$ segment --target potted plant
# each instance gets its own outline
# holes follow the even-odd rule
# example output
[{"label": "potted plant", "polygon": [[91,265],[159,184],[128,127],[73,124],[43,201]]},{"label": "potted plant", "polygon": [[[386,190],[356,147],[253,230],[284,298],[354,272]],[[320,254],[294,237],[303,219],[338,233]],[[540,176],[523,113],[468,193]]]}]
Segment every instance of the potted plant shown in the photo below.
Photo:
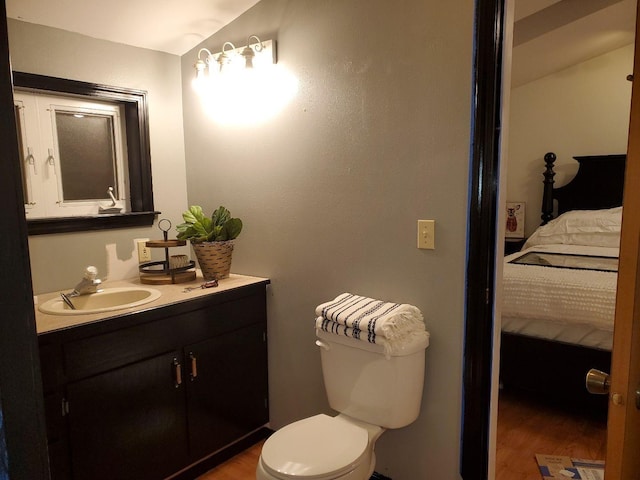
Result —
[{"label": "potted plant", "polygon": [[232,218],[229,210],[222,206],[218,207],[210,217],[205,215],[201,206],[195,205],[183,213],[184,222],[176,227],[178,233],[177,238],[181,240],[189,240],[193,247],[204,278],[208,280],[227,278],[230,271],[234,241],[241,232],[243,225],[239,218]]}]

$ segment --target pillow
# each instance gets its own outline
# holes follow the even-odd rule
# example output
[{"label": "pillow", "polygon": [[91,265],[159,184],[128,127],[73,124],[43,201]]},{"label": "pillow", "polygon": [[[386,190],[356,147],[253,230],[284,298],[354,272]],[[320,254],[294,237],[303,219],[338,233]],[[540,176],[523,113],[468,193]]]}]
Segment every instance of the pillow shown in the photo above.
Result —
[{"label": "pillow", "polygon": [[622,206],[609,209],[595,210],[576,210],[567,212],[538,228],[526,242],[522,249],[543,244],[563,244],[614,247],[619,247],[622,216]]}]

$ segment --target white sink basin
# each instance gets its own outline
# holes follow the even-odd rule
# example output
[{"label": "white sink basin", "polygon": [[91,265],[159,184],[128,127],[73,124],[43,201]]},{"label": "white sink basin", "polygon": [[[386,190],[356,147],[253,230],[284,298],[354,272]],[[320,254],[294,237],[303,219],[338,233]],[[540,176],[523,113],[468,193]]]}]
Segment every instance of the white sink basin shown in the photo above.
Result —
[{"label": "white sink basin", "polygon": [[100,292],[96,293],[71,297],[70,300],[77,309],[74,310],[67,306],[61,297],[54,298],[43,303],[38,308],[42,313],[57,315],[77,315],[106,312],[138,306],[148,303],[160,297],[160,292],[154,289],[145,287],[123,287],[121,288],[107,288]]}]

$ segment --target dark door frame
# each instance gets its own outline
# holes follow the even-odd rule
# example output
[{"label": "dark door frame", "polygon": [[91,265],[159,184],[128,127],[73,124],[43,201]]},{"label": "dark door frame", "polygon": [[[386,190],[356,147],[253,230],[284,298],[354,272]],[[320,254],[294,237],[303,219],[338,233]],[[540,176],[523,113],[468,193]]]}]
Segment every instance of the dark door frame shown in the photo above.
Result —
[{"label": "dark door frame", "polygon": [[2,257],[0,272],[0,375],[0,478],[15,480],[36,480],[49,478],[47,449],[44,419],[43,395],[41,383],[28,245],[14,110],[12,81],[10,65],[5,0],[0,2],[0,112],[0,144],[2,173],[0,181],[0,250]]},{"label": "dark door frame", "polygon": [[[465,480],[486,480],[488,473],[492,354],[493,350],[493,311],[495,279],[497,208],[498,195],[502,52],[504,0],[476,0],[474,39],[473,101],[469,204],[469,223],[466,284],[466,308],[463,387],[463,412],[461,474]],[[2,158],[3,173],[0,177],[0,250],[2,254],[2,268],[0,272],[0,305],[3,313],[0,323],[0,477],[15,480],[49,479],[42,395],[32,292],[26,222],[23,207],[14,114],[5,1],[0,0],[0,143],[4,154]]]},{"label": "dark door frame", "polygon": [[493,322],[495,289],[495,272],[497,233],[501,127],[503,30],[504,20],[505,0],[476,0],[474,48],[472,132],[467,253],[464,362],[463,381],[462,445],[460,471],[464,480],[484,480],[488,479],[490,415],[494,326]]}]

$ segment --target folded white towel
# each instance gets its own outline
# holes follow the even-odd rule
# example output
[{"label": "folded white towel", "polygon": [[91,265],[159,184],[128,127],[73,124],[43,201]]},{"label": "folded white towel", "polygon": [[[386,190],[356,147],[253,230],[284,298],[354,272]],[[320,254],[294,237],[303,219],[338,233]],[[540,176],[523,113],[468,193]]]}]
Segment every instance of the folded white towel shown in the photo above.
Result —
[{"label": "folded white towel", "polygon": [[316,306],[316,328],[329,332],[373,343],[384,344],[387,354],[415,339],[416,335],[428,338],[422,314],[417,307],[407,304],[401,304],[386,302],[348,293],[343,293],[331,301]]}]

